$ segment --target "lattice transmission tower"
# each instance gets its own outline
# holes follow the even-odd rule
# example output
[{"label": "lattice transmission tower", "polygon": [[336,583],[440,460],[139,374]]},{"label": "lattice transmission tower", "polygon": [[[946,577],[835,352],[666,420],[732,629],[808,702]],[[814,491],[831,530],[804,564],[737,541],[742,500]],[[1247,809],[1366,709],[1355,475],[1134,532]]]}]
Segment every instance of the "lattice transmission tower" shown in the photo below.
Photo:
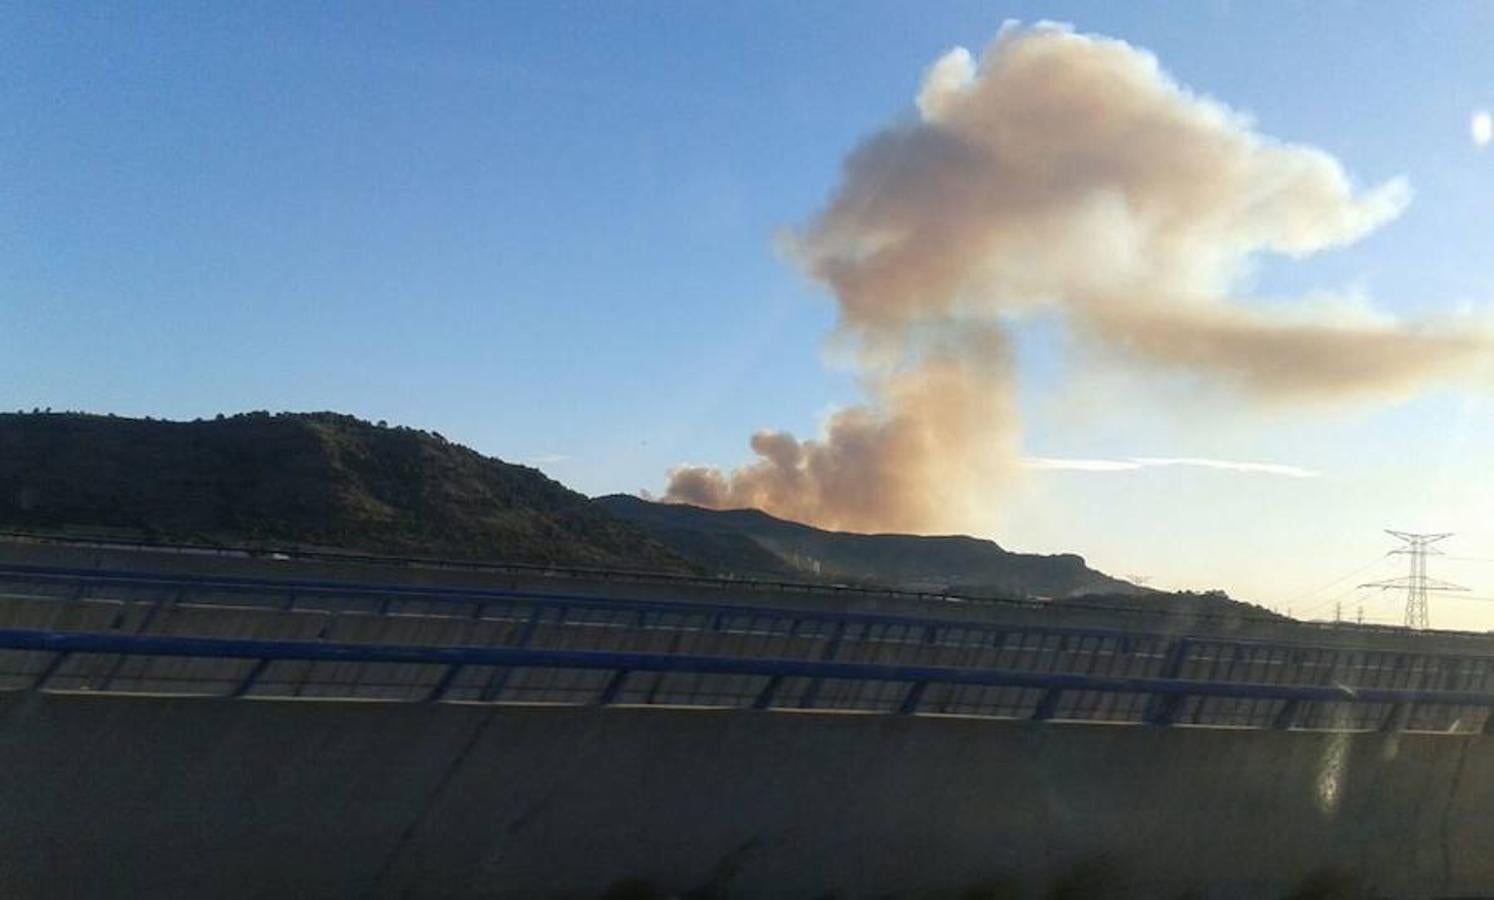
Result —
[{"label": "lattice transmission tower", "polygon": [[1406,593],[1405,625],[1410,629],[1429,629],[1428,594],[1434,591],[1465,591],[1465,587],[1429,577],[1427,573],[1427,556],[1442,555],[1441,550],[1433,545],[1449,537],[1453,533],[1417,534],[1386,529],[1387,533],[1405,543],[1390,553],[1394,555],[1406,555],[1409,559],[1409,574],[1402,577],[1359,585],[1365,588],[1404,589]]}]

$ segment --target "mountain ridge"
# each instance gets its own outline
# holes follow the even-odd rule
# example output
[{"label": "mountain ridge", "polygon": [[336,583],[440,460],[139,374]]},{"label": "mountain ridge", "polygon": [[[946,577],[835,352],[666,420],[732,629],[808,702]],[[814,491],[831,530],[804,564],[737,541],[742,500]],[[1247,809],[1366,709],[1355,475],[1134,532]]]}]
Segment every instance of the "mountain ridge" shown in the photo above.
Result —
[{"label": "mountain ridge", "polygon": [[593,498],[614,515],[640,526],[660,542],[698,561],[734,566],[721,574],[755,577],[809,576],[917,590],[952,591],[1006,595],[1066,597],[1095,593],[1140,595],[1153,592],[1089,568],[1081,556],[1070,553],[1046,555],[1009,552],[993,540],[963,535],[866,534],[826,530],[776,517],[757,509],[714,510],[679,503],[657,503],[622,493]]},{"label": "mountain ridge", "polygon": [[186,422],[73,413],[0,413],[0,528],[234,546],[343,551],[465,561],[523,563],[864,586],[980,596],[1065,598],[1098,594],[1141,599],[1158,593],[1091,569],[1078,554],[1014,554],[992,540],[961,535],[929,536],[832,532],[751,510],[712,510],[615,494],[591,499],[533,469],[481,454],[435,433],[327,412],[274,414],[260,411]]},{"label": "mountain ridge", "polygon": [[432,553],[456,559],[482,559],[691,572],[698,568],[537,470],[488,457],[433,433],[372,423],[337,413],[251,413],[190,422],[139,419],[72,413],[0,414],[0,523],[10,527],[56,529],[100,528],[144,537],[254,543],[270,542],[381,553]]}]

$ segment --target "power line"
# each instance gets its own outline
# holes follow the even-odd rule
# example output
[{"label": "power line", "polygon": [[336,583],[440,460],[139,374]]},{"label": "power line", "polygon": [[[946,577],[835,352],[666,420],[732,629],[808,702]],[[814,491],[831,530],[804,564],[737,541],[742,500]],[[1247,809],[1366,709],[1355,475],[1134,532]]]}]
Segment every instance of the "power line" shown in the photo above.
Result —
[{"label": "power line", "polygon": [[1324,600],[1310,606],[1304,610],[1304,617],[1311,616],[1336,604],[1340,603],[1354,591],[1363,589],[1361,585],[1349,585]]},{"label": "power line", "polygon": [[[1304,600],[1336,586],[1349,579],[1359,575],[1379,564],[1390,554],[1386,553],[1378,556],[1369,562],[1316,587],[1289,597],[1286,602],[1293,603]],[[1318,603],[1308,607],[1304,615],[1323,609],[1340,599],[1356,587],[1351,586],[1347,589],[1329,597],[1327,601]]]},{"label": "power line", "polygon": [[1405,624],[1407,628],[1424,630],[1429,628],[1428,593],[1434,591],[1467,591],[1466,587],[1431,578],[1427,574],[1427,556],[1444,554],[1433,545],[1449,537],[1452,533],[1423,534],[1403,532],[1387,529],[1387,533],[1403,542],[1403,546],[1389,552],[1409,557],[1409,574],[1403,577],[1364,584],[1360,587],[1406,590]]}]

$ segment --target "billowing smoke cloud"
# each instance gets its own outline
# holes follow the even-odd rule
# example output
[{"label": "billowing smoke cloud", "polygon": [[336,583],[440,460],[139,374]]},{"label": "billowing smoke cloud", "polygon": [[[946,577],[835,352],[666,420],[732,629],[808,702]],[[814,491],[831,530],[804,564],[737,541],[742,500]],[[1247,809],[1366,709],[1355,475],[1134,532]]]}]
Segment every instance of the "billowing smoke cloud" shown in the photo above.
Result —
[{"label": "billowing smoke cloud", "polygon": [[970,505],[987,505],[1018,459],[1011,362],[999,329],[1023,315],[1049,310],[1100,353],[1279,402],[1401,395],[1486,356],[1488,334],[1401,323],[1351,300],[1252,303],[1239,298],[1253,258],[1265,252],[1301,257],[1356,241],[1396,216],[1411,198],[1400,179],[1357,191],[1339,162],[1315,148],[1282,143],[1256,133],[1247,118],[1177,85],[1149,54],[1120,41],[1076,34],[1061,26],[1005,27],[978,64],[960,48],[930,66],[917,99],[918,117],[870,136],[846,160],[841,184],[820,216],[792,240],[792,254],[806,272],[832,290],[839,304],[841,336],[855,347],[872,403],[833,414],[820,439],[801,441],[780,432],[759,432],[751,442],[759,460],[729,473],[687,466],[672,472],[667,498],[711,506],[754,506],[790,518],[832,527],[926,531],[958,526]]},{"label": "billowing smoke cloud", "polygon": [[1013,468],[1018,450],[1017,418],[1012,407],[1010,355],[1003,335],[994,328],[969,325],[937,336],[925,335],[912,363],[884,371],[871,367],[865,377],[877,404],[840,410],[830,417],[822,439],[801,441],[784,432],[762,431],[752,436],[751,447],[760,459],[727,475],[708,467],[682,467],[672,472],[667,498],[717,508],[755,507],[786,518],[833,528],[862,531],[918,531],[977,511],[970,505],[990,502],[986,491],[971,491],[973,484],[994,489]]}]

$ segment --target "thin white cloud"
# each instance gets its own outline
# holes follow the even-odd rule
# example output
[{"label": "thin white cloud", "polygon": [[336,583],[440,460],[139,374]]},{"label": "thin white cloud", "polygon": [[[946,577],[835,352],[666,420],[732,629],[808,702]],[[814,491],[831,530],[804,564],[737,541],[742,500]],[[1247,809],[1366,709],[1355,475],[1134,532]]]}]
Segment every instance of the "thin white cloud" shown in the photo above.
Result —
[{"label": "thin white cloud", "polygon": [[1139,462],[1124,460],[1086,459],[1070,459],[1035,457],[1028,457],[1023,460],[1024,466],[1030,469],[1070,471],[1105,472],[1137,470],[1143,465]]},{"label": "thin white cloud", "polygon": [[1297,466],[1273,463],[1189,457],[1134,457],[1123,459],[1075,459],[1036,457],[1023,459],[1024,467],[1031,469],[1054,471],[1109,472],[1134,471],[1146,468],[1167,467],[1188,467],[1295,478],[1315,478],[1321,473]]},{"label": "thin white cloud", "polygon": [[1203,458],[1154,458],[1146,457],[1132,460],[1144,466],[1183,466],[1242,472],[1266,474],[1295,478],[1311,478],[1319,476],[1318,472],[1293,465],[1257,462],[1222,460]]}]

